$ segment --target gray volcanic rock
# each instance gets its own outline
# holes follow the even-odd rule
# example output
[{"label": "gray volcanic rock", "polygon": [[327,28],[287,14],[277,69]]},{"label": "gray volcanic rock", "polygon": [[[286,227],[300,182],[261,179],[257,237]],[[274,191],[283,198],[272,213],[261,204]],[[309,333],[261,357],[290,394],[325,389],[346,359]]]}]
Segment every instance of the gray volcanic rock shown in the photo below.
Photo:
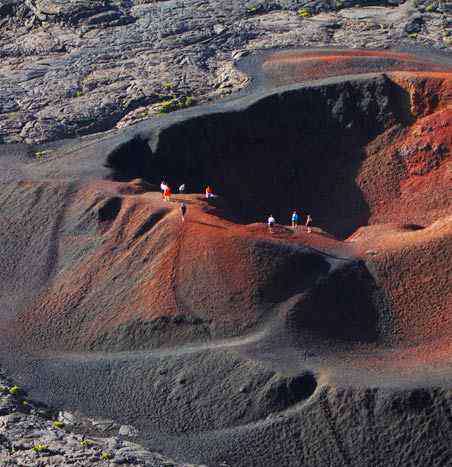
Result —
[{"label": "gray volcanic rock", "polygon": [[37,17],[42,21],[48,21],[59,22],[68,25],[85,25],[89,26],[100,25],[104,27],[109,26],[116,26],[129,23],[135,20],[117,7],[123,2],[111,2],[107,0],[35,0],[26,0],[26,3]]},{"label": "gray volcanic rock", "polygon": [[412,16],[406,24],[405,27],[405,31],[408,33],[417,33],[421,31],[424,22],[421,14],[417,14]]},{"label": "gray volcanic rock", "polygon": [[[86,467],[94,465],[130,465],[148,467],[172,466],[177,467],[197,467],[193,464],[182,464],[157,453],[148,451],[139,445],[128,441],[124,438],[136,436],[136,428],[129,426],[120,426],[119,436],[101,437],[94,433],[99,430],[102,421],[79,416],[66,412],[55,421],[52,411],[26,398],[26,394],[9,380],[0,369],[0,465],[5,466],[55,466],[78,465]],[[69,431],[68,426],[77,428],[77,433]],[[113,422],[109,421],[109,426],[114,426]]]},{"label": "gray volcanic rock", "polygon": [[[200,103],[229,94],[245,86],[249,81],[233,66],[240,56],[271,47],[310,46],[384,47],[418,44],[438,48],[448,47],[446,16],[439,11],[422,15],[422,34],[409,36],[420,12],[408,2],[397,7],[358,7],[342,9],[343,4],[320,1],[277,1],[253,2],[242,0],[227,2],[216,0],[173,0],[157,2],[142,0],[121,1],[87,0],[0,0],[0,142],[40,143],[127,126],[137,121],[158,116],[165,103],[174,99]],[[312,14],[322,13],[306,18],[297,14],[302,7]]]}]

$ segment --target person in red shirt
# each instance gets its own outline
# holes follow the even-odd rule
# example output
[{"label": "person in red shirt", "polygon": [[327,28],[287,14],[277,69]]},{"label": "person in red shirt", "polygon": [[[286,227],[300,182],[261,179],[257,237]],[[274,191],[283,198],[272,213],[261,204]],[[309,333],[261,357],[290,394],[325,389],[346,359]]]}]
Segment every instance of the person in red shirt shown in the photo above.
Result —
[{"label": "person in red shirt", "polygon": [[170,201],[171,193],[172,195],[171,188],[168,186],[166,186],[164,190],[163,195],[165,201]]},{"label": "person in red shirt", "polygon": [[160,185],[160,188],[162,193],[162,197],[164,200],[164,194],[165,190],[169,187],[168,186],[167,184],[163,179]]}]

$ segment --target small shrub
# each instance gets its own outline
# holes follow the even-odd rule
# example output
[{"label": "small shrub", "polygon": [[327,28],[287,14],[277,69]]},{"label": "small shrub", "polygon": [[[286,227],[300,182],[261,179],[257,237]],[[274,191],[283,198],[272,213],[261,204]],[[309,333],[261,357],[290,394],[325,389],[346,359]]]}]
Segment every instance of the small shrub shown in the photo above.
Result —
[{"label": "small shrub", "polygon": [[88,447],[92,445],[94,443],[91,440],[87,439],[83,439],[80,441],[80,445],[83,447]]},{"label": "small shrub", "polygon": [[9,392],[9,388],[5,386],[1,385],[0,386],[0,394],[3,393],[7,393]]},{"label": "small shrub", "polygon": [[19,386],[15,385],[9,389],[9,393],[12,395],[17,395],[21,393],[21,388]]},{"label": "small shrub", "polygon": [[45,157],[47,155],[52,151],[48,150],[46,151],[39,151],[35,152],[35,156],[37,160],[43,160]]},{"label": "small shrub", "polygon": [[178,108],[181,109],[191,107],[194,103],[194,98],[191,96],[184,96],[178,103]]},{"label": "small shrub", "polygon": [[53,428],[62,429],[64,427],[64,423],[60,421],[53,421],[52,426]]},{"label": "small shrub", "polygon": [[175,98],[162,102],[159,111],[160,114],[169,113],[178,110],[190,107],[195,103],[194,98],[190,96],[186,96],[179,99]]},{"label": "small shrub", "polygon": [[311,16],[311,13],[309,9],[307,8],[302,8],[298,10],[297,14],[298,16],[303,18],[307,18]]},{"label": "small shrub", "polygon": [[246,12],[249,14],[253,14],[257,13],[258,9],[259,9],[257,5],[249,5],[251,6],[247,7]]},{"label": "small shrub", "polygon": [[32,450],[37,453],[44,452],[48,450],[48,445],[42,444],[37,444],[32,447]]},{"label": "small shrub", "polygon": [[165,82],[164,84],[163,82],[163,87],[168,90],[171,90],[173,88],[173,84],[170,82]]},{"label": "small shrub", "polygon": [[413,40],[416,40],[418,36],[418,34],[416,33],[412,33],[408,34],[408,37]]},{"label": "small shrub", "polygon": [[169,113],[175,110],[176,110],[176,99],[170,99],[172,100],[163,101],[159,110],[159,113]]},{"label": "small shrub", "polygon": [[28,406],[29,405],[28,401],[24,400],[22,400],[21,403],[23,406]]},{"label": "small shrub", "polygon": [[74,95],[74,97],[76,97],[77,98],[82,96],[83,94],[81,90],[77,90]]},{"label": "small shrub", "polygon": [[437,9],[435,4],[429,4],[425,9],[425,11],[430,13],[436,11],[436,9]]},{"label": "small shrub", "polygon": [[110,454],[107,452],[102,452],[101,455],[101,459],[104,460],[110,460],[112,458],[111,454]]}]

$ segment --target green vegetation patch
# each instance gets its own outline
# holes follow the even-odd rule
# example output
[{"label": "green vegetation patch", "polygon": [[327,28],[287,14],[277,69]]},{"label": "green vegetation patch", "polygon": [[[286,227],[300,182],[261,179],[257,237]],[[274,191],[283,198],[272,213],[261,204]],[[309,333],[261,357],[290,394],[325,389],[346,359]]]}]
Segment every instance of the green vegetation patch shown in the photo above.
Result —
[{"label": "green vegetation patch", "polygon": [[10,388],[8,392],[12,395],[19,395],[22,391],[20,387],[16,385],[14,385],[14,386]]},{"label": "green vegetation patch", "polygon": [[48,445],[42,444],[37,444],[33,446],[32,449],[34,452],[39,453],[48,451]]},{"label": "green vegetation patch", "polygon": [[161,114],[169,113],[174,111],[179,110],[193,106],[195,102],[194,98],[190,96],[185,96],[181,98],[175,98],[165,101],[160,104],[160,108],[158,112]]},{"label": "green vegetation patch", "polygon": [[297,15],[302,18],[308,18],[312,16],[310,9],[305,7],[298,10]]},{"label": "green vegetation patch", "polygon": [[36,159],[38,160],[42,160],[53,151],[49,150],[45,150],[43,151],[38,151],[34,153]]},{"label": "green vegetation patch", "polygon": [[252,15],[258,13],[261,8],[261,5],[254,4],[247,7],[246,10],[247,14]]}]

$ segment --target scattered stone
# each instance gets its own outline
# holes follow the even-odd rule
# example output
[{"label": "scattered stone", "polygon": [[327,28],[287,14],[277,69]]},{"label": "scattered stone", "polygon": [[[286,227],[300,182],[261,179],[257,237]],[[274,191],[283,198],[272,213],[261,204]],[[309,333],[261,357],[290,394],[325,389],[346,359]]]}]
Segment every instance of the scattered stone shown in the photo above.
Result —
[{"label": "scattered stone", "polygon": [[423,23],[423,17],[421,14],[417,14],[412,16],[406,24],[405,27],[405,31],[409,34],[415,33],[419,33],[422,29]]},{"label": "scattered stone", "polygon": [[[55,421],[42,415],[42,409],[32,401],[25,400],[22,391],[13,391],[12,395],[9,390],[15,386],[0,368],[0,466],[38,467],[75,465],[86,467],[104,465],[133,465],[139,467],[161,467],[165,466],[182,467],[190,467],[192,464],[180,464],[160,454],[148,451],[138,444],[125,441],[118,437],[92,437],[67,431],[69,426],[77,426],[78,431],[94,429],[98,431],[119,427],[114,421],[105,419],[91,419],[66,411],[59,411],[57,420],[65,425],[65,429],[56,427]],[[131,425],[121,425],[118,430],[121,436],[135,437],[140,433]],[[48,408],[44,413],[51,414]]]},{"label": "scattered stone", "polygon": [[138,430],[132,426],[130,425],[121,425],[119,429],[119,435],[124,436],[130,437],[134,437],[138,435]]},{"label": "scattered stone", "polygon": [[60,411],[58,414],[58,420],[68,426],[75,425],[77,422],[76,416],[70,412],[66,411]]},{"label": "scattered stone", "polygon": [[117,425],[113,420],[105,419],[91,419],[92,424],[95,428],[101,432],[109,432],[117,429]]}]

